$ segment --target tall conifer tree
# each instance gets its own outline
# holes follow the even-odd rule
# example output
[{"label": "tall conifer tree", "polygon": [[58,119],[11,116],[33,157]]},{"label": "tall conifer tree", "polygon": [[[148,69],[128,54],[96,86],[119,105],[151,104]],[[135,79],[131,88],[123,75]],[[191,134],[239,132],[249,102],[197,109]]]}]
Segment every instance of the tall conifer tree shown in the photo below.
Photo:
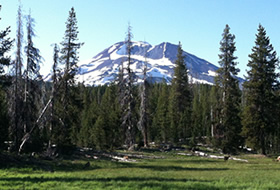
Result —
[{"label": "tall conifer tree", "polygon": [[107,86],[105,91],[102,97],[101,103],[100,104],[99,115],[94,126],[94,133],[95,139],[94,139],[96,147],[102,150],[112,150],[116,147],[119,147],[122,138],[119,136],[121,135],[119,127],[120,123],[120,112],[119,112],[116,94],[117,89],[115,85],[109,85],[111,86]]},{"label": "tall conifer tree", "polygon": [[174,75],[172,81],[172,85],[170,97],[170,105],[169,110],[170,116],[171,126],[173,133],[173,139],[176,143],[180,138],[184,138],[188,136],[187,131],[188,131],[190,126],[191,110],[191,98],[190,89],[188,81],[188,72],[185,61],[185,56],[183,55],[183,51],[181,45],[179,42],[177,55],[177,59],[175,62]]},{"label": "tall conifer tree", "polygon": [[168,109],[169,103],[168,99],[169,95],[169,86],[165,83],[161,83],[163,84],[158,84],[153,86],[155,90],[159,85],[160,87],[159,94],[155,93],[152,95],[156,95],[154,96],[158,97],[155,111],[152,125],[153,127],[154,135],[159,139],[155,139],[161,142],[165,142],[165,143],[173,139],[170,138],[172,138],[170,126],[170,121],[168,115]]},{"label": "tall conifer tree", "polygon": [[258,32],[256,35],[255,45],[252,49],[252,53],[249,55],[250,59],[247,65],[250,68],[247,72],[246,82],[244,83],[245,93],[245,106],[243,114],[243,133],[246,139],[246,144],[251,147],[257,150],[260,150],[262,154],[266,154],[271,142],[269,142],[269,138],[273,133],[277,126],[277,101],[276,92],[278,85],[278,81],[279,77],[277,73],[276,75],[275,69],[278,68],[278,59],[268,36],[263,26],[259,24]]},{"label": "tall conifer tree", "polygon": [[202,108],[202,103],[201,98],[202,100],[202,95],[201,88],[199,84],[195,84],[193,90],[193,95],[194,95],[192,107],[192,113],[191,117],[192,121],[192,125],[191,134],[192,132],[191,139],[191,145],[194,146],[196,145],[196,140],[201,136],[203,124],[202,123],[203,116],[202,115],[204,110]]},{"label": "tall conifer tree", "polygon": [[[1,78],[0,79],[0,132],[1,136],[0,141],[0,149],[2,149],[4,144],[3,144],[6,139],[7,141],[8,135],[8,130],[9,120],[7,110],[8,112],[6,94],[4,90],[3,89],[2,82],[3,84],[2,78]],[[7,66],[11,64],[11,57],[6,55],[11,49],[13,45],[13,40],[11,40],[8,36],[10,32],[10,27],[8,27],[4,30],[0,32],[0,77],[2,77],[2,75],[4,72],[4,66]],[[0,6],[0,11],[1,9],[1,4]]]},{"label": "tall conifer tree", "polygon": [[[7,56],[7,54],[11,49],[13,45],[14,40],[13,40],[9,37],[8,36],[10,33],[11,32],[10,27],[8,27],[4,30],[0,31],[0,64],[0,74],[3,74],[4,72],[4,66],[9,66],[11,64],[11,60],[10,56]],[[1,9],[1,4],[0,6],[0,11]],[[1,21],[1,17],[0,19]]]},{"label": "tall conifer tree", "polygon": [[241,144],[241,139],[240,135],[241,129],[241,120],[239,115],[240,111],[241,97],[241,92],[239,88],[239,83],[237,77],[238,71],[240,70],[236,68],[237,62],[234,61],[238,58],[233,55],[236,50],[234,39],[235,41],[235,36],[230,33],[230,28],[227,24],[222,35],[222,39],[220,43],[221,46],[220,49],[221,54],[219,54],[220,62],[219,60],[220,67],[217,72],[217,75],[215,79],[215,88],[217,88],[217,93],[220,93],[217,100],[218,106],[220,107],[216,125],[219,129],[219,133],[216,137],[220,141],[222,149],[224,153],[234,153]]},{"label": "tall conifer tree", "polygon": [[58,135],[57,141],[58,145],[62,147],[66,146],[68,147],[73,145],[77,140],[77,136],[74,134],[78,131],[80,121],[78,121],[79,117],[77,117],[78,111],[78,107],[80,103],[76,89],[74,86],[75,82],[74,78],[77,71],[78,55],[78,51],[83,44],[83,43],[78,42],[78,30],[76,14],[73,6],[69,12],[69,16],[66,23],[66,28],[64,38],[61,44],[61,54],[60,61],[64,66],[64,72],[62,77],[59,83],[61,83],[59,90],[59,98],[60,102],[56,101],[56,106],[60,111],[56,112],[61,114],[59,117],[61,121],[60,131],[55,134]]}]

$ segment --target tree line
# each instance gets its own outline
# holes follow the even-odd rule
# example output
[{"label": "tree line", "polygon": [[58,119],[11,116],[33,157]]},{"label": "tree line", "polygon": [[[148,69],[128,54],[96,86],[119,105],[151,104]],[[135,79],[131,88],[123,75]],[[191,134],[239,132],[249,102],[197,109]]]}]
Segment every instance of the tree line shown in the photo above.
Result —
[{"label": "tree line", "polygon": [[[141,84],[136,84],[136,76],[131,68],[132,60],[132,29],[129,24],[126,35],[125,42],[127,57],[120,66],[118,75],[113,83],[107,85],[89,87],[75,81],[75,76],[78,70],[79,50],[84,43],[79,42],[77,20],[74,8],[69,11],[65,33],[61,43],[53,45],[52,82],[44,82],[40,73],[40,64],[42,60],[39,50],[33,42],[35,25],[30,13],[26,18],[26,41],[23,54],[23,24],[21,7],[18,8],[17,31],[15,41],[9,37],[10,26],[0,32],[0,130],[1,134],[0,145],[1,150],[8,149],[12,152],[50,152],[54,149],[60,153],[68,153],[76,147],[84,147],[108,151],[120,148],[134,150],[140,147],[149,147],[151,142],[155,142],[158,146],[166,144],[195,146],[201,142],[210,144],[228,154],[235,154],[247,146],[262,154],[279,153],[280,129],[279,111],[280,105],[278,59],[275,51],[263,26],[259,25],[254,47],[249,57],[247,76],[244,83],[240,84],[237,78],[238,73],[235,40],[235,35],[230,33],[230,27],[226,24],[220,43],[219,63],[220,67],[217,71],[214,85],[192,83],[181,44],[178,45],[177,58],[175,62],[174,75],[170,85],[164,82],[158,83],[150,83],[147,74],[147,60],[142,63],[143,76]],[[8,54],[14,44],[16,42],[16,55],[14,61]],[[7,67],[11,68],[9,73],[3,68]]]}]

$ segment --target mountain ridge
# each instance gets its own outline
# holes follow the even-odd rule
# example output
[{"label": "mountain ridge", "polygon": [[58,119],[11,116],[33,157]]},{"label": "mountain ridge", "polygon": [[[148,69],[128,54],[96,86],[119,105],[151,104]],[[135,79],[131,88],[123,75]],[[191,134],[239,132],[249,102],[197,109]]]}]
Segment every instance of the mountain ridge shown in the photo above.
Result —
[{"label": "mountain ridge", "polygon": [[[137,41],[132,43],[131,61],[132,60],[131,68],[136,75],[136,82],[142,82],[142,70],[143,64],[146,60],[148,68],[147,71],[148,79],[153,82],[160,82],[164,80],[169,84],[172,80],[175,61],[177,58],[177,54],[178,46],[168,42],[164,42],[153,46],[147,42]],[[78,63],[78,70],[76,77],[77,82],[82,82],[88,86],[93,86],[109,84],[115,80],[118,74],[120,65],[123,63],[125,68],[127,63],[126,46],[124,42],[117,42],[99,53],[89,60],[82,61]],[[218,67],[203,59],[184,51],[183,54],[185,57],[185,62],[189,71],[189,78],[195,83],[200,83],[213,84]],[[50,73],[44,80],[51,81]]]}]

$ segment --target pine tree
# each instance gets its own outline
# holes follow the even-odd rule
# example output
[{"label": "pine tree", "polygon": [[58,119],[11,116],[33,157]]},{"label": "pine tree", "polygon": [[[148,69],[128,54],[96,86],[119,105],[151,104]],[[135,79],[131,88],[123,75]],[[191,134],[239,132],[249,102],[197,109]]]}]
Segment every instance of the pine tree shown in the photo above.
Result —
[{"label": "pine tree", "polygon": [[95,99],[93,97],[91,88],[83,87],[86,89],[83,89],[83,101],[84,107],[83,109],[81,119],[82,117],[81,124],[82,124],[81,129],[79,133],[79,141],[78,145],[81,146],[89,147],[93,147],[93,144],[91,136],[91,129],[95,122],[98,116],[94,111],[98,111],[97,112],[100,110],[97,110],[96,105]]},{"label": "pine tree", "polygon": [[64,71],[64,82],[66,86],[66,91],[68,90],[67,87],[72,84],[74,84],[74,77],[77,71],[77,65],[79,57],[78,56],[78,51],[83,44],[78,42],[78,30],[76,14],[74,8],[72,7],[69,13],[69,15],[68,19],[66,23],[66,29],[64,38],[63,42],[61,42],[62,49],[61,50],[61,54],[62,54],[60,58],[63,65],[65,66]]},{"label": "pine tree", "polygon": [[278,68],[278,59],[275,52],[273,47],[270,43],[270,39],[269,39],[263,26],[259,24],[258,32],[256,35],[255,45],[252,49],[252,52],[249,56],[250,59],[247,65],[250,68],[247,72],[246,82],[244,83],[245,93],[245,106],[243,114],[243,135],[245,136],[247,145],[257,150],[260,150],[262,154],[266,154],[268,150],[270,145],[269,138],[274,132],[277,126],[277,99],[276,92],[278,85],[278,80],[279,76],[276,74],[275,69]]},{"label": "pine tree", "polygon": [[[97,148],[97,144],[101,145],[103,143],[99,143],[99,139],[103,139],[103,137],[99,136],[98,131],[95,125],[96,122],[100,115],[100,104],[99,99],[101,99],[100,94],[100,86],[96,87],[89,87],[86,91],[85,89],[83,98],[84,104],[84,108],[82,114],[82,124],[81,129],[79,133],[79,142],[82,146],[94,148]],[[97,125],[99,129],[99,124]]]},{"label": "pine tree", "polygon": [[170,116],[171,126],[173,133],[173,138],[174,142],[179,142],[177,141],[181,138],[186,138],[188,134],[187,135],[190,126],[191,104],[191,98],[190,89],[188,81],[188,71],[185,62],[185,56],[183,55],[183,51],[181,45],[179,42],[177,56],[177,60],[175,61],[174,76],[172,80],[172,85],[170,97],[170,106],[169,110]]},{"label": "pine tree", "polygon": [[241,139],[240,135],[241,129],[240,109],[241,99],[241,92],[239,88],[239,83],[237,77],[238,71],[240,70],[236,68],[237,62],[234,61],[238,58],[233,55],[236,50],[235,43],[235,36],[230,33],[230,28],[227,24],[222,35],[223,36],[220,45],[221,45],[220,50],[221,54],[219,55],[220,61],[219,60],[220,67],[217,71],[217,75],[215,79],[215,88],[217,89],[217,93],[220,93],[218,97],[217,101],[220,107],[219,112],[217,120],[218,123],[215,125],[219,125],[220,135],[215,136],[221,143],[221,147],[224,153],[235,153],[238,148],[241,144]]},{"label": "pine tree", "polygon": [[93,136],[92,136],[95,147],[95,149],[100,150],[105,150],[106,142],[106,135],[104,130],[104,126],[106,125],[105,119],[102,114],[102,116],[98,116],[98,117],[93,127],[93,133],[92,131]]},{"label": "pine tree", "polygon": [[202,127],[201,136],[211,137],[211,102],[209,96],[209,94],[211,94],[212,85],[204,84],[200,84],[200,89],[201,87],[200,93],[200,97],[202,113]]},{"label": "pine tree", "polygon": [[64,39],[61,45],[61,53],[60,61],[64,66],[64,72],[62,77],[58,83],[61,83],[58,94],[58,100],[55,107],[59,110],[55,113],[59,113],[58,117],[61,122],[59,129],[59,138],[56,138],[58,146],[61,147],[61,151],[65,147],[70,148],[73,144],[78,139],[74,132],[78,131],[80,121],[76,114],[79,113],[79,108],[81,101],[78,97],[77,89],[74,86],[75,82],[74,77],[77,71],[78,53],[79,48],[84,44],[78,42],[78,31],[76,15],[74,8],[72,7],[69,13],[69,16],[66,23],[66,27]]},{"label": "pine tree", "polygon": [[[5,55],[11,50],[11,49],[13,45],[14,40],[10,39],[11,38],[7,36],[11,33],[10,27],[7,27],[5,30],[1,31],[0,32],[0,74],[4,73],[4,66],[9,66],[11,64],[11,60],[10,56]],[[0,6],[0,11],[1,9],[1,4]]]},{"label": "pine tree", "polygon": [[4,148],[4,141],[7,140],[8,140],[8,129],[9,123],[8,110],[6,102],[7,99],[4,90],[2,90],[2,86],[0,84],[0,135],[1,133],[0,140],[0,150],[3,150]]},{"label": "pine tree", "polygon": [[[94,136],[98,136],[100,134],[104,134],[104,141],[102,138],[98,137],[101,141],[102,142],[98,142],[99,146],[97,147],[102,147],[104,151],[104,149],[108,150],[112,150],[117,147],[120,146],[120,142],[122,142],[122,138],[120,138],[121,135],[119,127],[121,123],[120,122],[120,115],[119,108],[117,102],[117,98],[115,95],[117,90],[116,86],[112,85],[108,86],[106,89],[101,101],[100,107],[99,122],[99,126],[94,126],[100,128],[98,129],[102,132],[97,134]],[[101,144],[104,143],[103,145]]]},{"label": "pine tree", "polygon": [[168,99],[169,95],[168,86],[166,83],[164,83],[160,84],[161,87],[160,92],[158,98],[156,110],[153,123],[153,128],[157,128],[155,135],[157,135],[160,141],[165,143],[171,140],[171,136],[170,122],[168,116],[168,106],[169,102]]},{"label": "pine tree", "polygon": [[[149,125],[149,140],[153,142],[157,142],[161,141],[160,132],[158,121],[157,110],[158,104],[158,100],[161,93],[160,92],[161,88],[161,84],[164,84],[162,83],[152,83],[151,86],[149,94],[150,95],[148,101],[149,99],[148,106],[149,104],[148,110],[150,114]],[[164,101],[167,102],[169,101]],[[168,97],[167,98],[168,100]]]},{"label": "pine tree", "polygon": [[191,139],[191,145],[194,146],[195,146],[197,142],[196,143],[197,138],[201,137],[203,123],[202,122],[203,117],[202,114],[203,113],[202,106],[201,96],[202,96],[201,88],[199,84],[196,84],[194,88],[193,87],[194,92],[194,96],[192,104],[192,113],[191,117],[192,121],[192,125],[191,134],[192,132]]},{"label": "pine tree", "polygon": [[[9,26],[5,30],[1,31],[0,32],[0,81],[0,132],[1,136],[0,141],[0,149],[2,150],[4,147],[4,141],[8,139],[8,130],[9,122],[7,102],[6,94],[2,85],[3,81],[2,80],[2,75],[4,72],[4,66],[8,66],[11,64],[11,60],[10,56],[7,56],[7,54],[11,49],[13,45],[14,40],[11,40],[8,36],[11,31]],[[0,11],[1,9],[1,4],[0,6]]]},{"label": "pine tree", "polygon": [[192,114],[191,135],[192,133],[191,141],[192,145],[196,145],[198,139],[199,140],[203,140],[203,137],[211,137],[211,95],[209,98],[210,91],[211,93],[212,86],[207,84],[194,84],[192,90],[193,97],[192,106]]},{"label": "pine tree", "polygon": [[79,141],[79,134],[81,127],[81,112],[83,109],[83,100],[81,96],[80,89],[81,84],[77,85],[79,86],[72,86],[71,89],[71,96],[70,95],[71,103],[68,110],[69,110],[69,114],[68,116],[71,123],[69,126],[70,126],[70,136],[71,142],[73,145],[77,145]]}]

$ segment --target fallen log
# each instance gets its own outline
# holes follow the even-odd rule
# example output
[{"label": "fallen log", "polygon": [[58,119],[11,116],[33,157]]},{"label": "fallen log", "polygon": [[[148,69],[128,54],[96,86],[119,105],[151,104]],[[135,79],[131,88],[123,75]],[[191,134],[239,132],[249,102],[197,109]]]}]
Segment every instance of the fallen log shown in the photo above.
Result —
[{"label": "fallen log", "polygon": [[136,160],[128,158],[129,157],[124,157],[112,156],[112,160],[113,159],[120,162],[138,162]]}]

